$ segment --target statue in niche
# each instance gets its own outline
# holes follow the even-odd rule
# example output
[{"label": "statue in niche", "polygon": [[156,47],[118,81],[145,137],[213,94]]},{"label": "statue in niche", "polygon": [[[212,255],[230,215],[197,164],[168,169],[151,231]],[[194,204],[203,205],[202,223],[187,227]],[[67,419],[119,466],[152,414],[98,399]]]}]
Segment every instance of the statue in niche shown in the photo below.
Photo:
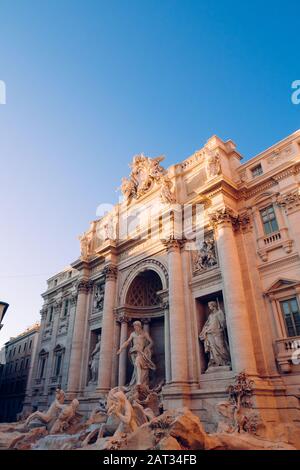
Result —
[{"label": "statue in niche", "polygon": [[102,336],[98,335],[97,342],[92,352],[91,352],[89,364],[90,368],[91,378],[89,382],[90,383],[96,383],[98,378],[99,363],[100,353],[101,341],[101,337]]},{"label": "statue in niche", "polygon": [[93,304],[94,310],[102,310],[104,301],[104,286],[103,284],[99,284],[95,286],[95,291]]},{"label": "statue in niche", "polygon": [[198,338],[203,342],[205,351],[209,356],[208,370],[210,367],[227,366],[231,364],[229,347],[226,336],[226,322],[224,313],[220,308],[216,301],[208,301],[209,314],[208,318],[203,327]]},{"label": "statue in niche", "polygon": [[148,333],[144,330],[140,321],[135,321],[133,324],[134,330],[126,341],[121,346],[117,353],[118,355],[129,345],[131,345],[129,352],[130,358],[134,368],[131,380],[129,386],[138,385],[149,385],[149,370],[155,370],[156,368],[155,364],[151,361],[153,341]]},{"label": "statue in niche", "polygon": [[208,269],[212,267],[217,265],[217,260],[215,246],[215,242],[213,238],[206,238],[203,242],[201,247],[194,257],[194,271],[198,271]]}]

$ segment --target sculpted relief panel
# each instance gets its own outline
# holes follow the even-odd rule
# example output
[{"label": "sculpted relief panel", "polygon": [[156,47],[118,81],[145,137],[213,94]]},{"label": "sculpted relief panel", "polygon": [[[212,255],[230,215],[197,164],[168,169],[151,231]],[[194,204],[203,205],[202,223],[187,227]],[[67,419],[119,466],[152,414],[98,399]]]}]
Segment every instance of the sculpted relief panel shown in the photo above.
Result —
[{"label": "sculpted relief panel", "polygon": [[200,249],[192,252],[192,267],[194,275],[196,275],[207,270],[218,266],[218,263],[216,251],[215,241],[212,234],[207,235],[199,248]]},{"label": "sculpted relief panel", "polygon": [[94,289],[93,308],[93,312],[97,312],[103,310],[104,296],[104,292],[105,284],[103,283],[98,283],[100,284],[96,284]]}]

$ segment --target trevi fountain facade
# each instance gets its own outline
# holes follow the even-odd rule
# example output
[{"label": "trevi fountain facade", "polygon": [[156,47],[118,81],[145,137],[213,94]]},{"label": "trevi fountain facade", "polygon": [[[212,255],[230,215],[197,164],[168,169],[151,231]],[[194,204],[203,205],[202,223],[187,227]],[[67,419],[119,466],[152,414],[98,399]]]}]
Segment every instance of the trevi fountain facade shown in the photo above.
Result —
[{"label": "trevi fountain facade", "polygon": [[159,448],[163,449],[224,448],[300,448],[300,442],[300,169],[300,130],[244,163],[232,140],[224,142],[215,135],[199,150],[182,162],[165,169],[161,157],[134,156],[127,176],[121,182],[122,199],[91,224],[80,238],[81,255],[66,269],[49,279],[41,315],[41,325],[31,381],[28,385],[22,420],[14,425],[1,425],[0,434],[8,447],[23,448],[60,448]]}]

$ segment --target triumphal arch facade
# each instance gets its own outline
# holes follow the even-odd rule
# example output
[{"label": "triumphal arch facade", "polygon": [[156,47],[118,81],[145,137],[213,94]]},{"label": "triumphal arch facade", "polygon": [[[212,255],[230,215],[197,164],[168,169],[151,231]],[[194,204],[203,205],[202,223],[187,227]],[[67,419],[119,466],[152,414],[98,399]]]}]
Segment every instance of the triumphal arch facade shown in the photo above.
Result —
[{"label": "triumphal arch facade", "polygon": [[181,162],[165,170],[160,156],[153,158],[140,154],[133,157],[130,173],[121,182],[122,199],[91,224],[80,238],[81,255],[68,268],[49,279],[44,298],[39,344],[34,364],[33,379],[28,388],[25,406],[35,405],[40,409],[49,405],[58,385],[66,391],[68,399],[78,398],[83,412],[91,411],[99,399],[115,386],[126,386],[132,381],[146,380],[150,388],[161,389],[165,408],[187,406],[200,415],[208,430],[214,429],[217,420],[215,407],[226,395],[226,389],[236,375],[243,371],[254,381],[254,403],[268,422],[299,420],[300,368],[298,357],[300,350],[300,134],[299,130],[245,163],[231,140],[225,142],[213,135],[203,147]]}]

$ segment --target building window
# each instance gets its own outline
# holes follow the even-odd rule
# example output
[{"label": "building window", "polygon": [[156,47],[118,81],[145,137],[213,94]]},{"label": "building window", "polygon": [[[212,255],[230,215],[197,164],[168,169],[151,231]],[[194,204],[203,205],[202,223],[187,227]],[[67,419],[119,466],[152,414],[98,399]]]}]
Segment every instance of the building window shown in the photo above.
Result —
[{"label": "building window", "polygon": [[46,364],[47,360],[47,356],[48,354],[44,351],[46,350],[42,350],[40,354],[39,360],[38,377],[40,379],[44,378],[45,374]]},{"label": "building window", "polygon": [[54,361],[53,376],[55,377],[59,377],[61,374],[62,364],[63,362],[64,348],[63,348],[59,345],[58,344],[54,350]]},{"label": "building window", "polygon": [[19,345],[18,352],[19,354],[21,351],[21,345]]},{"label": "building window", "polygon": [[48,323],[51,323],[53,318],[53,307],[52,305],[49,309]]},{"label": "building window", "polygon": [[27,343],[24,343],[23,350],[24,352],[26,349],[26,347]]},{"label": "building window", "polygon": [[30,340],[29,346],[29,350],[31,350],[32,344],[32,340]]},{"label": "building window", "polygon": [[26,358],[25,365],[25,369],[28,369],[29,362],[29,358]]},{"label": "building window", "polygon": [[64,303],[64,305],[63,316],[66,317],[68,313],[69,305],[69,301],[67,298]]},{"label": "building window", "polygon": [[270,205],[260,211],[261,216],[264,228],[265,234],[268,235],[274,232],[277,232],[279,229],[273,205]]},{"label": "building window", "polygon": [[259,164],[257,165],[251,169],[252,177],[255,178],[263,174],[263,171],[262,166],[263,165]]},{"label": "building window", "polygon": [[300,315],[298,303],[297,299],[298,298],[294,297],[287,300],[280,302],[282,311],[284,318],[288,336],[291,337],[300,335]]}]

